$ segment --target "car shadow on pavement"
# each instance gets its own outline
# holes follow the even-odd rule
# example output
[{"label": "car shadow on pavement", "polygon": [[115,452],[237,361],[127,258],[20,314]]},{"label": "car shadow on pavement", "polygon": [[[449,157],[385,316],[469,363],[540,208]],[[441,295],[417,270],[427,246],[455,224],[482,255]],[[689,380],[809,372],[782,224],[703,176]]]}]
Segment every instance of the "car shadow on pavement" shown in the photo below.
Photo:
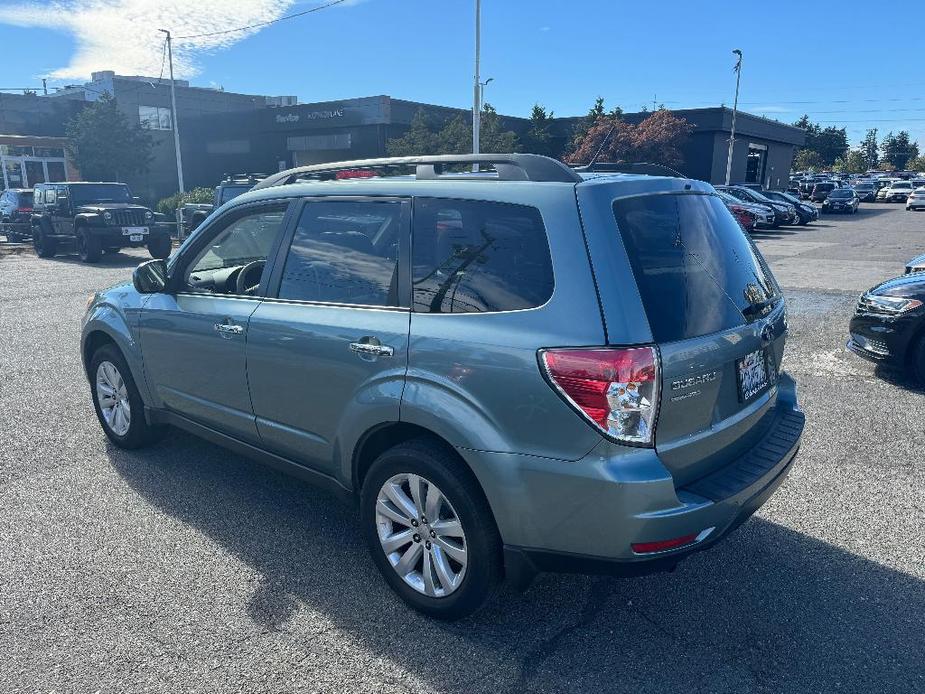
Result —
[{"label": "car shadow on pavement", "polygon": [[146,451],[128,452],[109,447],[111,464],[144,501],[196,529],[257,571],[263,577],[245,608],[257,632],[291,632],[294,643],[306,638],[292,617],[301,610],[320,613],[357,644],[440,692],[627,692],[866,691],[925,691],[925,661],[922,656],[925,615],[925,582],[766,520],[752,519],[723,543],[682,563],[675,573],[632,579],[545,575],[523,595],[505,588],[477,615],[452,625],[432,621],[405,608],[383,583],[363,546],[353,508],[310,486],[180,432],[172,432],[168,440]]},{"label": "car shadow on pavement", "polygon": [[66,254],[56,255],[48,260],[53,262],[76,265],[88,265],[89,267],[130,268],[136,267],[141,263],[151,258],[149,256],[141,257],[133,255],[128,255],[121,253],[104,253],[98,262],[90,264],[84,264],[75,252],[74,254]]},{"label": "car shadow on pavement", "polygon": [[890,384],[908,391],[912,392],[925,394],[925,388],[915,380],[911,373],[899,369],[893,366],[889,366],[877,364],[874,369],[874,373],[876,377]]}]

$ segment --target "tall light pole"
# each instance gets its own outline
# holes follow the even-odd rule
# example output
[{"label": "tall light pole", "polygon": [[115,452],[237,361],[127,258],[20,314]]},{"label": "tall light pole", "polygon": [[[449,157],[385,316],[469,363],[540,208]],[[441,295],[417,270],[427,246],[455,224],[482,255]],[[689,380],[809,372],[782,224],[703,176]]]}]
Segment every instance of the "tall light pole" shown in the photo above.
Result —
[{"label": "tall light pole", "polygon": [[[481,0],[475,0],[475,46],[473,108],[472,119],[472,150],[473,154],[479,154],[480,123],[481,95],[482,86],[480,82],[480,10]],[[480,170],[477,163],[473,165],[473,171]]]},{"label": "tall light pole", "polygon": [[742,60],[742,51],[734,48],[733,53],[737,56],[737,60],[734,70],[736,73],[736,87],[730,137],[728,150],[725,183],[728,186],[730,182],[732,162],[735,139],[735,127],[737,111],[737,101],[738,99]]},{"label": "tall light pole", "polygon": [[185,193],[179,133],[177,117],[177,113],[175,87],[172,58],[172,40],[170,31],[161,29],[159,31],[166,34],[169,67],[171,98],[171,118],[173,127],[176,159],[178,183],[179,193]]}]

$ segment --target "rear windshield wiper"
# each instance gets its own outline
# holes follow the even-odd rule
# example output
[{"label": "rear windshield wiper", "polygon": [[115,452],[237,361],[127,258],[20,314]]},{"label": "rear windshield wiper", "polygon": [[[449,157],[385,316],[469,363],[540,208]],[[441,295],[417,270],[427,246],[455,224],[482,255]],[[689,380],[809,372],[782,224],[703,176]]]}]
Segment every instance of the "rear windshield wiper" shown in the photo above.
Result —
[{"label": "rear windshield wiper", "polygon": [[778,296],[774,296],[766,300],[751,304],[741,309],[741,312],[746,319],[752,320],[767,315],[776,304],[780,297]]}]

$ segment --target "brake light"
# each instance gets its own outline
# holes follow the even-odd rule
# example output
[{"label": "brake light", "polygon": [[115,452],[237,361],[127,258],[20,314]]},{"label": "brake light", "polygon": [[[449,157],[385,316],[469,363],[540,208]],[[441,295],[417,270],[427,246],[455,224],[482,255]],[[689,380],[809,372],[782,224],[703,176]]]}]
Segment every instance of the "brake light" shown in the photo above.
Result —
[{"label": "brake light", "polygon": [[30,213],[34,210],[30,207],[28,208],[26,207],[21,207],[16,209],[16,212],[21,213]]},{"label": "brake light", "polygon": [[540,351],[540,361],[551,383],[563,398],[602,433],[618,441],[651,446],[654,439],[660,377],[658,355],[654,347],[620,348],[549,349]]}]

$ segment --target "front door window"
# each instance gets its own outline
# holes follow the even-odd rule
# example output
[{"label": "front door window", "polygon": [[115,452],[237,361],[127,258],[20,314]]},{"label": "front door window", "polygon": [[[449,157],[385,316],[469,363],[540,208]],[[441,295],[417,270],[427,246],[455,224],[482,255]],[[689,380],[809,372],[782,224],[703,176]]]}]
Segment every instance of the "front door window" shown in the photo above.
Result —
[{"label": "front door window", "polygon": [[234,295],[256,295],[263,279],[268,257],[275,240],[281,230],[285,209],[284,205],[247,212],[236,218],[220,231],[190,264],[186,277],[186,288],[195,291]]}]

